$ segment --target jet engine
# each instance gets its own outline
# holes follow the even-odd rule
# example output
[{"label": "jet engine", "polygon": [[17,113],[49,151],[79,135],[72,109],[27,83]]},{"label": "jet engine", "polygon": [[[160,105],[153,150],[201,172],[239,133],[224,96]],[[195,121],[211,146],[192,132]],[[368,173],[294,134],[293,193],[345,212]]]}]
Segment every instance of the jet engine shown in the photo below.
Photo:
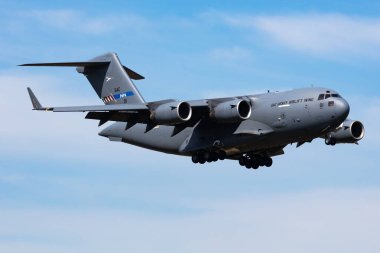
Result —
[{"label": "jet engine", "polygon": [[232,100],[230,101],[224,102],[219,104],[211,111],[210,116],[210,117],[215,119],[220,122],[236,122],[248,119],[250,117],[251,113],[251,106],[249,102],[245,100]]},{"label": "jet engine", "polygon": [[192,113],[192,109],[190,105],[186,102],[182,102],[176,101],[175,102],[171,102],[162,104],[156,107],[151,113],[150,117],[155,123],[165,125],[173,125],[182,123],[188,121],[191,117]]},{"label": "jet engine", "polygon": [[365,132],[363,124],[359,121],[349,120],[345,120],[337,129],[331,132],[326,135],[325,141],[327,145],[334,145],[338,143],[356,143],[363,138]]}]

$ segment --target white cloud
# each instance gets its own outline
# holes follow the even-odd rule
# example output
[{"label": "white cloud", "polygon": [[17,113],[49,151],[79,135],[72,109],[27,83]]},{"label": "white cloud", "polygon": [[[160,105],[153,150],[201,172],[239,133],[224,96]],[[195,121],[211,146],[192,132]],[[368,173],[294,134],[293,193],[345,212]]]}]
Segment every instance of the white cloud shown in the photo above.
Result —
[{"label": "white cloud", "polygon": [[134,14],[126,14],[120,15],[116,14],[99,16],[90,16],[75,10],[68,10],[64,9],[62,10],[56,9],[58,10],[31,10],[27,12],[19,12],[18,18],[20,18],[26,22],[23,23],[27,26],[29,21],[36,21],[42,25],[65,31],[97,35],[103,35],[115,31],[119,29],[126,28],[130,31],[138,31],[142,29],[146,29],[151,24],[144,18]]},{"label": "white cloud", "polygon": [[380,46],[380,18],[373,18],[359,17],[340,14],[320,14],[298,15],[247,15],[216,13],[208,13],[207,17],[222,20],[225,24],[239,28],[257,31],[261,31],[274,41],[288,48],[317,56],[325,56],[333,57],[337,55],[350,57],[363,55],[377,57],[372,54],[379,52]]},{"label": "white cloud", "polygon": [[227,48],[216,48],[211,50],[210,53],[210,57],[216,61],[219,61],[225,63],[240,63],[240,64],[244,62],[251,61],[253,56],[252,55],[251,51],[248,50],[237,46],[233,46],[235,47]]},{"label": "white cloud", "polygon": [[378,197],[380,193],[379,189],[341,189],[339,190],[325,190],[266,198],[249,197],[237,200],[226,200],[217,202],[191,203],[196,207],[201,208],[202,212],[183,215],[165,215],[142,213],[135,213],[127,211],[87,210],[29,209],[22,210],[0,209],[0,251],[9,253],[24,252],[95,252],[207,252],[292,252],[321,252],[374,253],[380,250],[378,235],[380,231],[380,222],[378,215],[380,208]]}]

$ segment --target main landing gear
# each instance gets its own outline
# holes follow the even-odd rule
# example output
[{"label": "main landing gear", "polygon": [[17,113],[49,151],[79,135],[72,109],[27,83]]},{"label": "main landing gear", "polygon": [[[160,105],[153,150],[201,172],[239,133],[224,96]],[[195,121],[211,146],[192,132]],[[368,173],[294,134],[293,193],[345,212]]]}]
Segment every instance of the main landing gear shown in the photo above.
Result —
[{"label": "main landing gear", "polygon": [[239,164],[242,166],[244,166],[248,169],[254,168],[252,169],[257,169],[261,166],[263,166],[270,167],[273,163],[273,159],[267,156],[255,155],[242,155],[239,160]]},{"label": "main landing gear", "polygon": [[[268,167],[272,166],[273,160],[269,157],[264,155],[252,154],[244,154],[246,155],[241,155],[239,159],[239,165],[244,166],[248,169],[257,169],[261,166],[265,166]],[[195,163],[203,164],[207,162],[209,162],[208,163],[226,159],[226,154],[223,150],[219,150],[217,151],[203,151],[195,153],[192,156],[192,162]]]},{"label": "main landing gear", "polygon": [[334,146],[336,144],[336,140],[334,138],[328,137],[325,139],[325,144],[328,145]]},{"label": "main landing gear", "polygon": [[206,162],[210,163],[211,162],[215,162],[219,160],[224,160],[226,157],[226,153],[223,151],[212,151],[210,152],[207,151],[203,152],[199,152],[192,155],[192,159],[193,163],[198,163],[203,164]]}]

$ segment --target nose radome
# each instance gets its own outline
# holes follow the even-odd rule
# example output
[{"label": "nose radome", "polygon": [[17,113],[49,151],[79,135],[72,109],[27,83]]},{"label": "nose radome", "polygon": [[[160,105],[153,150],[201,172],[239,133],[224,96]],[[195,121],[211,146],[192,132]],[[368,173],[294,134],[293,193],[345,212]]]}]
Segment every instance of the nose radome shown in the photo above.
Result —
[{"label": "nose radome", "polygon": [[337,112],[338,115],[343,117],[346,118],[348,116],[350,109],[348,102],[345,99],[341,98],[336,100],[335,104]]}]

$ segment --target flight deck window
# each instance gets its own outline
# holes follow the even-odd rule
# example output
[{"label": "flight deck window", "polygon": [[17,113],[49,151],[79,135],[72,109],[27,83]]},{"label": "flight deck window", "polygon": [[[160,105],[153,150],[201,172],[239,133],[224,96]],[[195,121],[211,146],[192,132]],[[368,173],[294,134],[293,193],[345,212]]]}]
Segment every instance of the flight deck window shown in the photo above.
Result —
[{"label": "flight deck window", "polygon": [[326,94],[325,97],[325,99],[329,98],[331,95],[330,94]]},{"label": "flight deck window", "polygon": [[318,100],[323,100],[324,98],[324,94],[320,94],[318,98]]},{"label": "flight deck window", "polygon": [[340,95],[338,94],[333,94],[330,96],[335,97],[341,98],[340,97]]}]

